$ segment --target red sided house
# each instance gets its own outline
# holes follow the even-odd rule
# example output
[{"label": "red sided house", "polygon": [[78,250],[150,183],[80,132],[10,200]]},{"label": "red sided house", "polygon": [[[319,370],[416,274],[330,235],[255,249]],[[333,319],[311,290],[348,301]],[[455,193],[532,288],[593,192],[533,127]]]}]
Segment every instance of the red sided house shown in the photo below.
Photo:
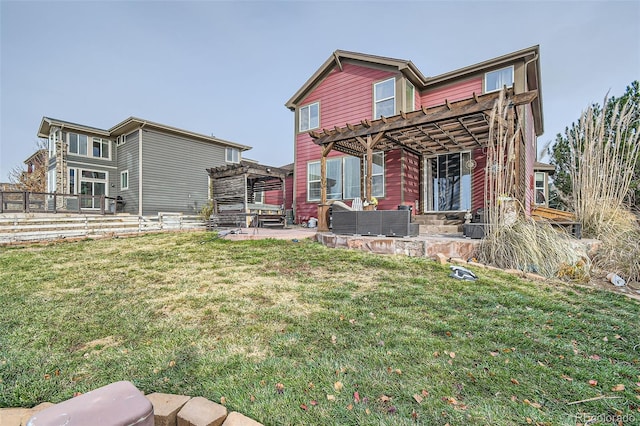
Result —
[{"label": "red sided house", "polygon": [[379,210],[395,210],[400,205],[411,205],[416,213],[464,213],[485,207],[485,173],[492,168],[487,163],[491,112],[502,91],[510,108],[502,123],[512,133],[516,191],[509,195],[518,199],[528,215],[534,204],[534,166],[536,159],[536,139],[543,131],[539,47],[535,46],[433,77],[426,77],[410,61],[336,50],[285,105],[295,113],[295,136],[293,206],[295,218],[318,217],[320,230],[325,227],[324,218],[331,200],[341,200],[349,204],[354,199],[377,201]]}]

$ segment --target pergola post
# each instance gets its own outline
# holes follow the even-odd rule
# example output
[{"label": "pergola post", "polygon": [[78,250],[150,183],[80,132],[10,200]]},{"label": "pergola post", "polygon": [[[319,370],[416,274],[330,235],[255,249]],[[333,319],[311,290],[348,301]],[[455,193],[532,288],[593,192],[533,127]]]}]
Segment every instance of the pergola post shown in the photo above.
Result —
[{"label": "pergola post", "polygon": [[[373,138],[370,133],[366,135],[366,140],[360,137],[354,138],[365,147],[365,168],[366,172],[365,187],[365,195],[367,200],[372,199],[373,165],[373,149],[380,141],[384,136],[384,132],[379,132]],[[374,206],[366,202],[365,210],[373,210]]]},{"label": "pergola post", "polygon": [[284,217],[284,225],[285,229],[287,227],[287,223],[286,196],[286,177],[281,178],[282,184],[282,214]]},{"label": "pergola post", "polygon": [[320,181],[321,185],[320,192],[320,203],[318,206],[318,232],[325,232],[329,231],[328,215],[329,207],[327,204],[327,182],[326,169],[327,157],[333,147],[333,142],[322,147],[322,154],[320,162],[320,171],[321,177]]},{"label": "pergola post", "polygon": [[243,173],[244,191],[244,211],[245,215],[244,226],[242,227],[248,227],[249,222],[249,218],[248,213],[250,213],[249,209],[248,200],[248,184],[247,186],[248,177],[247,173]]},{"label": "pergola post", "polygon": [[[372,176],[373,168],[372,164],[373,158],[373,149],[371,145],[371,136],[367,134],[366,159],[366,170],[365,189],[365,193],[368,201],[370,200],[372,195]],[[369,203],[365,203],[368,204],[363,208],[366,210],[372,210],[373,206],[369,205]]]}]

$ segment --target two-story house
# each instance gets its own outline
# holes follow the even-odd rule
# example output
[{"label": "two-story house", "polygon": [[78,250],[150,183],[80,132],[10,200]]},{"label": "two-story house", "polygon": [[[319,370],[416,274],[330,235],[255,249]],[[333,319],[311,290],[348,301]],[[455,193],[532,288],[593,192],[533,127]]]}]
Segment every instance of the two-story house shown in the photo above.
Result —
[{"label": "two-story house", "polygon": [[487,165],[491,111],[501,91],[506,87],[507,103],[513,107],[512,129],[516,134],[518,197],[528,213],[534,204],[534,165],[536,158],[536,139],[543,131],[539,46],[535,46],[436,76],[426,78],[411,61],[337,50],[322,65],[286,103],[286,107],[295,112],[294,171],[294,208],[296,217],[319,217],[324,215],[326,202],[331,200],[376,199],[379,209],[396,209],[398,205],[411,205],[416,212],[463,212],[485,207],[484,178],[491,165]]},{"label": "two-story house", "polygon": [[[240,163],[243,152],[251,147],[134,117],[127,119],[107,130],[47,117],[43,117],[38,132],[38,137],[49,139],[47,171],[47,192],[61,194],[119,197],[123,212],[140,215],[153,215],[159,212],[177,212],[196,215],[210,199],[210,181],[206,168]],[[83,197],[81,209],[98,209],[99,197]]]}]

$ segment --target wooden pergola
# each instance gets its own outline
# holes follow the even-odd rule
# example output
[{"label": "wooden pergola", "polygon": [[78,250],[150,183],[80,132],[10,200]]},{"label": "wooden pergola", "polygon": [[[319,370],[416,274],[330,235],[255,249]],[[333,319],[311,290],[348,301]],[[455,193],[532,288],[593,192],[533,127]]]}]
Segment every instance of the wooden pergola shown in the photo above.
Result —
[{"label": "wooden pergola", "polygon": [[[248,214],[252,213],[261,214],[268,212],[284,216],[286,188],[285,179],[290,172],[284,169],[262,165],[242,160],[240,163],[228,165],[207,169],[211,182],[211,195],[214,205],[214,213],[239,213]],[[255,204],[255,194],[276,190],[282,192],[282,205]]]},{"label": "wooden pergola", "polygon": [[[500,96],[504,96],[504,104],[510,106],[506,120],[498,119],[497,122],[506,127],[507,133],[514,134],[516,127],[517,114],[515,107],[531,103],[538,95],[537,90],[514,94],[512,88],[477,96],[474,92],[472,98],[454,102],[445,101],[445,104],[428,108],[423,107],[419,110],[373,120],[363,120],[359,123],[309,132],[315,143],[322,147],[321,168],[321,193],[318,214],[318,230],[329,230],[326,222],[327,202],[327,186],[326,169],[327,157],[332,150],[365,158],[365,194],[371,194],[372,184],[372,162],[373,150],[386,151],[394,149],[403,149],[420,157],[429,156],[488,146],[489,142],[491,115]],[[523,164],[515,170],[516,179],[524,185]],[[515,146],[517,158],[524,158],[524,152],[519,143]]]}]

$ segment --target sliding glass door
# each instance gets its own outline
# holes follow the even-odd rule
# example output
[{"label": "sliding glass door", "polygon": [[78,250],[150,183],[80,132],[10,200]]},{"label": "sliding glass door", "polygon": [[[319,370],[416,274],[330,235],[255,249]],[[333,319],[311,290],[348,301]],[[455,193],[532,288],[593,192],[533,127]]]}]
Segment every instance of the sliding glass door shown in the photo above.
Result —
[{"label": "sliding glass door", "polygon": [[429,204],[428,209],[434,211],[463,211],[471,209],[471,170],[469,166],[471,165],[471,152],[462,152],[460,153],[446,154],[435,157],[428,160],[427,171],[429,175],[429,181],[427,187]]}]

